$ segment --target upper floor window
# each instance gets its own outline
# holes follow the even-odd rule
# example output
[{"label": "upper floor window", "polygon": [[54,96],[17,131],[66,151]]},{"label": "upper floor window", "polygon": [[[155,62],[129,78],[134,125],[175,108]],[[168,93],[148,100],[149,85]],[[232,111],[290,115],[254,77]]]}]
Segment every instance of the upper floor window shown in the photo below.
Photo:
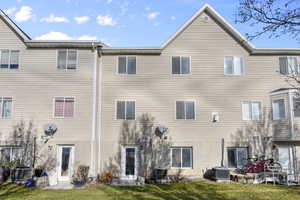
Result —
[{"label": "upper floor window", "polygon": [[10,118],[12,114],[12,98],[10,97],[0,97],[0,112],[1,116],[0,117],[3,118]]},{"label": "upper floor window", "polygon": [[224,74],[227,75],[244,75],[245,73],[245,66],[244,57],[242,56],[226,56],[224,59]]},{"label": "upper floor window", "polygon": [[74,115],[74,105],[75,99],[72,97],[56,97],[55,100],[54,117],[61,118],[69,117],[73,117]]},{"label": "upper floor window", "polygon": [[185,120],[195,120],[195,101],[176,101],[176,119]]},{"label": "upper floor window", "polygon": [[58,50],[57,55],[57,68],[60,69],[71,70],[75,70],[77,67],[77,50]]},{"label": "upper floor window", "polygon": [[279,57],[280,73],[281,74],[285,75],[294,73],[298,73],[299,71],[299,69],[297,57],[293,56],[286,56],[284,57]]},{"label": "upper floor window", "polygon": [[172,56],[172,74],[191,74],[191,57],[183,56]]},{"label": "upper floor window", "polygon": [[284,99],[276,99],[278,100],[273,100],[272,104],[273,112],[273,120],[278,120],[285,119],[286,115],[285,108],[285,104]]},{"label": "upper floor window", "polygon": [[300,98],[298,97],[294,97],[293,100],[293,105],[294,117],[300,117]]},{"label": "upper floor window", "polygon": [[19,50],[0,50],[0,68],[5,69],[18,69],[19,67]]},{"label": "upper floor window", "polygon": [[118,59],[118,74],[136,74],[136,57],[134,56],[119,56]]},{"label": "upper floor window", "polygon": [[135,105],[135,101],[117,101],[116,104],[117,109],[116,112],[116,119],[119,120],[135,120],[135,110],[136,112]]},{"label": "upper floor window", "polygon": [[192,168],[192,163],[193,159],[192,148],[190,147],[172,147],[171,150],[171,167],[174,168]]},{"label": "upper floor window", "polygon": [[242,116],[243,120],[261,120],[262,115],[261,108],[261,102],[259,101],[242,101]]}]

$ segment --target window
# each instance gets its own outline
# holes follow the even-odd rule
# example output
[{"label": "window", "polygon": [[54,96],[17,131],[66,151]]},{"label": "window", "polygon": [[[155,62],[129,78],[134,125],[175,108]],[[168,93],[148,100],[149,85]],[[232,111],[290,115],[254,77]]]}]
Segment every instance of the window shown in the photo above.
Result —
[{"label": "window", "polygon": [[172,74],[191,74],[191,64],[190,57],[184,56],[172,56]]},{"label": "window", "polygon": [[136,57],[134,56],[121,56],[119,57],[118,58],[118,73],[121,74],[136,74]]},{"label": "window", "polygon": [[8,162],[15,161],[21,159],[22,152],[22,148],[20,147],[12,147],[6,146],[4,147],[0,147],[0,163],[3,162]]},{"label": "window", "polygon": [[244,147],[231,147],[227,148],[228,168],[243,168],[243,166],[247,163],[248,155],[248,148]]},{"label": "window", "polygon": [[226,56],[224,60],[224,74],[227,75],[243,75],[245,74],[244,57],[238,56]]},{"label": "window", "polygon": [[195,102],[193,101],[176,101],[176,119],[179,120],[195,120]]},{"label": "window", "polygon": [[75,102],[74,98],[70,97],[56,97],[55,99],[55,103],[54,116],[59,118],[72,117],[74,116],[74,102]]},{"label": "window", "polygon": [[3,118],[10,118],[12,114],[12,98],[10,97],[0,97],[0,112],[1,116],[0,117]]},{"label": "window", "polygon": [[192,168],[192,159],[193,161],[192,148],[190,147],[174,147],[172,148],[171,149],[171,167],[174,168]]},{"label": "window", "polygon": [[0,68],[5,69],[18,69],[19,67],[19,51],[17,50],[0,50]]},{"label": "window", "polygon": [[59,69],[71,70],[75,70],[77,67],[77,50],[58,50],[57,67]]},{"label": "window", "polygon": [[261,108],[261,102],[257,101],[242,101],[242,119],[245,120],[261,120],[262,115]]},{"label": "window", "polygon": [[135,120],[135,101],[117,101],[116,103],[117,108],[116,117],[117,120]]},{"label": "window", "polygon": [[272,105],[273,109],[273,120],[278,120],[285,119],[285,114],[286,116],[285,109],[285,104],[284,99],[277,99],[279,100],[274,100]]},{"label": "window", "polygon": [[300,117],[300,98],[298,97],[294,97],[293,100],[293,105],[294,113],[294,117]]},{"label": "window", "polygon": [[298,73],[298,64],[297,57],[291,56],[288,56],[284,57],[279,57],[280,73],[281,74],[285,75],[293,73]]}]

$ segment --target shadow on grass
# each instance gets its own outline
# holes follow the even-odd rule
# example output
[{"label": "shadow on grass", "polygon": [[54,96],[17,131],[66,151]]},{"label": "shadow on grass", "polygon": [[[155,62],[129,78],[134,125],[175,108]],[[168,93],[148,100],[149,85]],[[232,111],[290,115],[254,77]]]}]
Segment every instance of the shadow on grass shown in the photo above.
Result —
[{"label": "shadow on grass", "polygon": [[158,199],[165,200],[238,200],[238,198],[232,198],[234,197],[227,198],[225,194],[219,194],[217,191],[218,189],[216,185],[212,185],[199,183],[177,183],[173,184],[148,185],[142,187],[112,187],[106,188],[107,195],[116,199],[129,199],[136,200],[140,199],[151,200],[160,200]]},{"label": "shadow on grass", "polygon": [[102,189],[106,194],[113,199],[124,200],[193,200],[257,200],[274,199],[279,200],[300,199],[300,188],[294,188],[282,186],[275,186],[269,185],[265,186],[259,185],[247,185],[225,184],[209,184],[205,182],[198,182],[196,183],[179,183],[171,184],[151,185],[147,185],[143,187],[109,187]]},{"label": "shadow on grass", "polygon": [[26,188],[22,186],[14,185],[16,184],[6,183],[0,183],[0,200],[13,197],[22,197],[31,192],[31,189]]}]

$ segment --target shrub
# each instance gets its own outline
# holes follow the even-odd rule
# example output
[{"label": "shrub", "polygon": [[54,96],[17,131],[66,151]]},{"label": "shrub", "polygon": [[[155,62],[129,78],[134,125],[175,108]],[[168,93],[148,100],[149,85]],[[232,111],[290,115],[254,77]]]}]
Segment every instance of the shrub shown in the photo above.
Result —
[{"label": "shrub", "polygon": [[74,174],[72,178],[73,178],[73,183],[78,184],[83,184],[87,183],[88,179],[89,170],[89,166],[81,165],[77,168],[77,170],[75,174]]},{"label": "shrub", "polygon": [[100,182],[106,185],[110,185],[112,184],[113,176],[112,174],[108,173],[101,173],[98,178]]}]

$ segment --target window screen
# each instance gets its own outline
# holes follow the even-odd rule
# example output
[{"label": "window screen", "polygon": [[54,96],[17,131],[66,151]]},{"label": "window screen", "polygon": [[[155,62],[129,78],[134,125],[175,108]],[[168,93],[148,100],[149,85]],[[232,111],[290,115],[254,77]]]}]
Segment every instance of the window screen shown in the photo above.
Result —
[{"label": "window screen", "polygon": [[57,68],[60,69],[64,69],[73,70],[77,68],[77,50],[58,50],[57,61]]},{"label": "window screen", "polygon": [[285,106],[284,99],[277,99],[279,100],[274,100],[273,103],[273,119],[276,120],[280,120],[285,118]]},{"label": "window screen", "polygon": [[117,101],[116,106],[117,106],[116,117],[117,120],[135,120],[135,101]]},{"label": "window screen", "polygon": [[119,57],[118,58],[118,73],[121,74],[136,74],[136,57],[134,56],[121,56]]},{"label": "window screen", "polygon": [[182,56],[173,56],[172,59],[172,74],[190,74],[191,72],[190,67],[191,69],[191,64],[190,57]]},{"label": "window screen", "polygon": [[176,119],[190,120],[194,120],[195,118],[195,102],[193,101],[176,101]]},{"label": "window screen", "polygon": [[171,148],[171,167],[176,168],[192,168],[192,161],[193,157],[192,152],[192,148],[190,147],[175,147]]},{"label": "window screen", "polygon": [[226,56],[224,59],[224,74],[227,75],[243,75],[245,72],[244,61],[244,57],[238,56]]}]

